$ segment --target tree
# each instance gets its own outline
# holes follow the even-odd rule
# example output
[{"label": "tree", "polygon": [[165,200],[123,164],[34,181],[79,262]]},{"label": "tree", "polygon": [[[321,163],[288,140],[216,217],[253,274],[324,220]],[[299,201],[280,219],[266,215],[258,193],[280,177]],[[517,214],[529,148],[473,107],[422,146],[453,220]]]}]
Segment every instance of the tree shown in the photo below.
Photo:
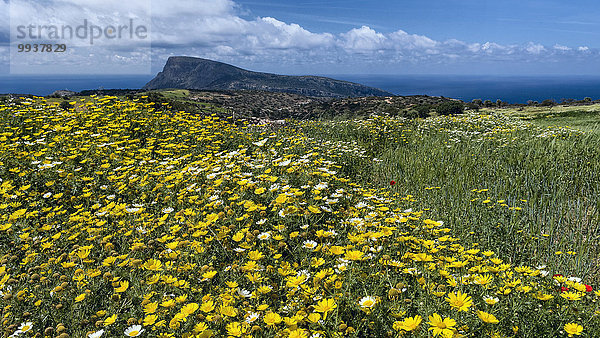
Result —
[{"label": "tree", "polygon": [[484,106],[487,107],[492,107],[493,103],[491,100],[485,100],[483,103]]},{"label": "tree", "polygon": [[553,106],[557,103],[552,99],[547,99],[543,101],[542,100],[541,106]]},{"label": "tree", "polygon": [[452,115],[459,114],[463,113],[464,109],[464,105],[462,102],[456,101],[446,101],[436,105],[435,110],[439,115]]},{"label": "tree", "polygon": [[480,107],[481,106],[473,102],[469,102],[471,103],[466,104],[466,108],[476,111],[479,111]]},{"label": "tree", "polygon": [[421,104],[414,107],[414,109],[417,113],[417,117],[421,118],[425,118],[429,116],[432,109],[432,106],[428,104]]}]

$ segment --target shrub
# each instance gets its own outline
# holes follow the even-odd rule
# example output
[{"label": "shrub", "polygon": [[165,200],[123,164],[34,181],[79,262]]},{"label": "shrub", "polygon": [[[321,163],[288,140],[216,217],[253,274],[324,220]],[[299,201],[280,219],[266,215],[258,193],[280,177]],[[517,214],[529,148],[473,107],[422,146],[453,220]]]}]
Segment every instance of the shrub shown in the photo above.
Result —
[{"label": "shrub", "polygon": [[61,102],[59,106],[61,109],[66,110],[73,108],[73,104],[67,100],[65,100]]},{"label": "shrub", "polygon": [[464,110],[464,103],[457,101],[448,101],[440,103],[435,107],[436,112],[440,115],[450,115],[461,114]]},{"label": "shrub", "polygon": [[552,99],[547,99],[543,101],[542,100],[541,106],[553,106],[557,103]]}]

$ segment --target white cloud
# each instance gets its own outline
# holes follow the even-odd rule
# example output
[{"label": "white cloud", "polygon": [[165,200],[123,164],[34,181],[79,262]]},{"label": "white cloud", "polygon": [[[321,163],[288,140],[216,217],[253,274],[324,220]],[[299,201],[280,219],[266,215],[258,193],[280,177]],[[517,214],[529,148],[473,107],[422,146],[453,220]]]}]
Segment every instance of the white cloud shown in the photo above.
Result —
[{"label": "white cloud", "polygon": [[[399,30],[392,33],[388,36],[394,45],[395,49],[400,50],[432,50],[436,48],[440,43],[425,36],[413,34],[409,34],[403,30]],[[453,40],[454,42],[459,40]]]},{"label": "white cloud", "polygon": [[557,44],[552,47],[556,50],[563,51],[568,51],[572,50],[572,49],[566,46],[561,45]]},{"label": "white cloud", "polygon": [[525,48],[526,51],[532,54],[539,54],[545,51],[546,51],[546,49],[543,45],[539,44],[536,44],[532,42],[529,42]]},{"label": "white cloud", "polygon": [[349,51],[369,51],[385,49],[386,47],[385,43],[387,39],[383,34],[379,33],[367,26],[363,26],[360,28],[354,28],[346,33],[342,33],[339,40],[339,45]]},{"label": "white cloud", "polygon": [[[597,58],[599,52],[586,46],[572,47],[560,45],[546,46],[533,42],[521,45],[510,45],[493,42],[468,42],[455,39],[441,40],[400,30],[389,33],[379,32],[370,26],[361,26],[339,34],[324,32],[312,32],[298,24],[285,22],[272,17],[245,18],[241,15],[237,4],[231,0],[85,0],[50,0],[52,7],[33,0],[11,0],[15,8],[13,14],[24,20],[43,20],[61,12],[61,17],[80,18],[83,14],[92,21],[110,23],[120,16],[142,16],[150,13],[144,5],[151,1],[153,57],[155,67],[162,66],[169,55],[189,55],[209,58],[241,65],[307,65],[306,70],[312,65],[326,65],[321,68],[335,71],[335,67],[351,63],[383,68],[390,64],[409,63],[416,65],[423,64],[507,62],[533,63],[578,57]],[[99,60],[118,55],[117,59],[129,61],[126,51],[128,46],[121,45],[118,49],[97,50],[94,55]],[[8,3],[0,0],[0,12],[8,12]],[[0,38],[3,32],[0,24]],[[118,7],[118,13],[113,10]]]}]

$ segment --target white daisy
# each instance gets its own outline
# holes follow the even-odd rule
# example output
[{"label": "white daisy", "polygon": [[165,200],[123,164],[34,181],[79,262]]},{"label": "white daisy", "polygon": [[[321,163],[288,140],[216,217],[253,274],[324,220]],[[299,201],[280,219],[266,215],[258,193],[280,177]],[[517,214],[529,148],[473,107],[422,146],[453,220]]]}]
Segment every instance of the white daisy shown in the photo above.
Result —
[{"label": "white daisy", "polygon": [[317,242],[310,240],[306,240],[305,242],[304,240],[303,246],[304,248],[312,250],[312,249],[317,248],[315,247],[319,244]]},{"label": "white daisy", "polygon": [[359,305],[363,308],[371,308],[375,306],[377,302],[377,299],[374,297],[370,296],[366,296],[361,299],[360,298]]},{"label": "white daisy", "polygon": [[139,336],[144,330],[141,325],[133,325],[126,329],[124,332],[126,336],[133,337]]},{"label": "white daisy", "polygon": [[271,236],[271,234],[267,232],[262,232],[264,233],[261,233],[256,237],[260,240],[268,240]]},{"label": "white daisy", "polygon": [[100,330],[95,332],[88,335],[88,338],[99,338],[103,335],[104,331],[104,329],[102,329]]},{"label": "white daisy", "polygon": [[246,317],[245,321],[248,323],[252,323],[256,321],[260,316],[260,314],[252,312],[249,312]]},{"label": "white daisy", "polygon": [[18,330],[22,332],[26,332],[32,329],[33,323],[31,322],[25,322],[23,323],[22,323],[18,329]]}]

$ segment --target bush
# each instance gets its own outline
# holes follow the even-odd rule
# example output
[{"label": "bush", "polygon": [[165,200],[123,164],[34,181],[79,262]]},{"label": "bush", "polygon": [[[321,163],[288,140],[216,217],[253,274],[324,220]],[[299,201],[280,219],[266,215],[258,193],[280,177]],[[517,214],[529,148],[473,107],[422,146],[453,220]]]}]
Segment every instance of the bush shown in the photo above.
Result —
[{"label": "bush", "polygon": [[547,99],[543,101],[542,100],[541,106],[553,106],[557,103],[553,100],[551,99]]},{"label": "bush", "polygon": [[463,113],[464,109],[464,105],[462,102],[456,101],[448,101],[440,103],[435,107],[436,112],[440,115],[452,115],[459,114]]},{"label": "bush", "polygon": [[466,108],[476,111],[479,111],[480,107],[481,106],[473,102],[469,102],[471,103],[466,104]]},{"label": "bush", "polygon": [[417,117],[421,118],[425,118],[431,115],[430,114],[430,113],[433,108],[431,105],[427,104],[421,104],[414,107],[414,111],[416,112]]},{"label": "bush", "polygon": [[73,105],[67,100],[63,101],[62,101],[59,106],[61,109],[66,110],[73,108]]}]

